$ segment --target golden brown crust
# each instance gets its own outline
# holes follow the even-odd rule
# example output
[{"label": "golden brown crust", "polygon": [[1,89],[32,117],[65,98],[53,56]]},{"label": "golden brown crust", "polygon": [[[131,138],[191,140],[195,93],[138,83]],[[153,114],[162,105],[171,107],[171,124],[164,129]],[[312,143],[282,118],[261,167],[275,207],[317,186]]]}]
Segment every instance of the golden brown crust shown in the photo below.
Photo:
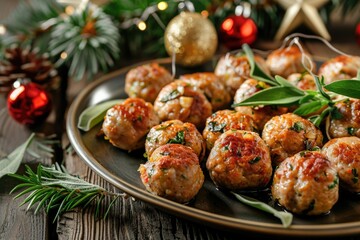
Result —
[{"label": "golden brown crust", "polygon": [[360,57],[339,55],[340,56],[330,59],[323,63],[319,69],[318,74],[320,76],[324,76],[325,81],[325,85],[335,81],[343,79],[351,79],[357,76],[357,72],[360,67]]},{"label": "golden brown crust", "polygon": [[181,75],[180,79],[200,89],[208,99],[212,106],[212,110],[215,111],[226,108],[229,104],[231,100],[230,95],[225,87],[218,77],[214,73],[208,72],[199,72],[201,73],[196,73]]},{"label": "golden brown crust", "polygon": [[203,131],[203,136],[206,142],[207,150],[211,150],[214,145],[215,141],[219,138],[221,134],[229,130],[238,130],[257,131],[257,128],[251,116],[238,112],[231,110],[221,110],[214,113],[208,118],[207,117],[206,125]]},{"label": "golden brown crust", "polygon": [[191,200],[199,191],[204,181],[204,176],[199,164],[199,161],[196,155],[190,147],[178,144],[167,144],[162,146],[161,146],[155,150],[149,159],[149,161],[139,166],[140,177],[147,190],[156,195],[175,201],[182,203],[185,203]]},{"label": "golden brown crust", "polygon": [[266,123],[262,133],[262,137],[270,149],[273,165],[279,165],[284,159],[293,155],[301,151],[306,150],[312,149],[316,147],[322,147],[323,136],[320,130],[312,123],[308,120],[296,115],[291,113],[287,113],[279,116],[274,117]]},{"label": "golden brown crust", "polygon": [[143,99],[137,98],[128,98],[122,103],[116,105],[108,110],[104,118],[104,121],[102,126],[102,130],[108,140],[115,146],[122,149],[131,151],[135,149],[142,148],[145,141],[145,135],[147,134],[151,127],[159,123],[159,119],[155,112],[151,103],[146,103]]},{"label": "golden brown crust", "polygon": [[152,128],[146,137],[145,148],[148,157],[159,147],[163,145],[175,142],[187,146],[191,147],[201,161],[205,155],[206,147],[205,142],[201,134],[192,123],[184,123],[179,120],[168,120]]},{"label": "golden brown crust", "polygon": [[[297,45],[293,45],[287,47],[275,50],[270,53],[267,58],[266,63],[270,71],[273,76],[278,75],[283,76],[281,77],[287,78],[290,74],[295,73],[300,73],[306,70],[302,62],[302,54],[300,50]],[[312,66],[315,67],[315,64],[312,60]]]},{"label": "golden brown crust", "polygon": [[343,137],[339,138],[333,139],[326,143],[323,148],[322,151],[327,157],[331,162],[333,167],[335,168],[339,176],[340,180],[342,186],[352,192],[360,192],[360,183],[359,179],[360,169],[360,139],[356,137]]},{"label": "golden brown crust", "polygon": [[157,63],[151,63],[136,67],[132,69],[126,74],[125,83],[125,92],[131,97],[138,97],[144,99],[145,101],[153,103],[161,89],[167,84],[171,82],[173,79],[170,73],[166,69],[162,67]]},{"label": "golden brown crust", "polygon": [[204,125],[205,127],[206,118],[211,115],[212,111],[212,106],[200,90],[185,82],[181,80],[177,80],[165,86],[160,92],[154,104],[154,108],[157,113],[162,121],[178,119],[184,122],[189,122],[194,124],[198,129],[203,129]]},{"label": "golden brown crust", "polygon": [[336,118],[332,117],[330,121],[328,132],[330,137],[333,138],[343,137],[350,136],[355,136],[360,137],[360,99],[347,99],[342,101],[335,104],[335,106],[339,113],[339,116]]},{"label": "golden brown crust", "polygon": [[270,156],[268,148],[264,142],[257,133],[253,132],[238,130],[231,130],[222,134],[215,143],[211,151],[206,164],[210,177],[217,186],[233,190],[261,188],[266,186],[270,181],[272,173],[272,169]]},{"label": "golden brown crust", "polygon": [[321,152],[313,151],[303,151],[285,159],[278,167],[275,171],[272,186],[272,197],[280,203],[284,207],[290,211],[298,214],[313,215],[326,214],[338,200],[338,178],[336,172],[331,166],[330,162],[328,160]]}]

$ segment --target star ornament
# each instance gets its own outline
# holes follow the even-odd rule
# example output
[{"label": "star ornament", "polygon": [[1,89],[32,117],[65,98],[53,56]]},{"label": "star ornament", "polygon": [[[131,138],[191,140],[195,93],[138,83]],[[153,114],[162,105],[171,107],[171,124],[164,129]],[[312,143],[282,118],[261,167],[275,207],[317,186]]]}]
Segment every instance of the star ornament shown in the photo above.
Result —
[{"label": "star ornament", "polygon": [[308,27],[315,33],[328,40],[332,39],[331,38],[317,10],[317,9],[330,0],[276,0],[286,11],[284,18],[278,31],[275,36],[275,40],[281,40],[294,29],[303,23]]}]

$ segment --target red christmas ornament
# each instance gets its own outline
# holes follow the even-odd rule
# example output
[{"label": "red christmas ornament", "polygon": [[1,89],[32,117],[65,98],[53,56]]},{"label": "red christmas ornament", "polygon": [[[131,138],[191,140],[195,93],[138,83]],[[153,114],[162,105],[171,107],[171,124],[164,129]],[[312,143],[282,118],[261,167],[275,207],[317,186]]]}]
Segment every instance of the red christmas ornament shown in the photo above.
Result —
[{"label": "red christmas ornament", "polygon": [[29,125],[33,125],[42,121],[46,119],[50,112],[52,107],[51,102],[50,96],[42,87],[35,83],[29,82],[30,83],[25,83],[14,89],[9,93],[7,100],[7,105],[9,113],[16,121],[22,124]]},{"label": "red christmas ornament", "polygon": [[230,49],[236,49],[240,48],[243,44],[247,43],[248,44],[252,44],[257,38],[257,34],[258,30],[256,24],[251,18],[247,18],[243,16],[232,15],[226,18],[222,23],[220,27],[220,37],[225,46]]},{"label": "red christmas ornament", "polygon": [[355,31],[356,39],[356,40],[359,46],[360,44],[360,23],[358,23]]}]

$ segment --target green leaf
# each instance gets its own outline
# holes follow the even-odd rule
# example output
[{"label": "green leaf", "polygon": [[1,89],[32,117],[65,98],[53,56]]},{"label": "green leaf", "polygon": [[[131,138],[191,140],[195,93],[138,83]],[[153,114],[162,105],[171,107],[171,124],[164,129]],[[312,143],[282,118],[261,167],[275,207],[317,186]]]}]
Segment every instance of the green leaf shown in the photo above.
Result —
[{"label": "green leaf", "polygon": [[332,92],[345,96],[349,97],[354,98],[360,99],[360,80],[338,80],[340,81],[336,81],[324,86],[324,88]]},{"label": "green leaf", "polygon": [[239,103],[234,104],[233,107],[240,106],[245,106],[268,105],[288,105],[297,103],[305,94],[303,92],[299,92],[293,87],[276,86],[274,87],[268,88],[258,92],[246,99]]},{"label": "green leaf", "polygon": [[249,61],[250,67],[251,67],[250,76],[255,79],[261,81],[268,83],[271,85],[278,85],[278,84],[272,77],[268,75],[259,67],[255,61],[253,53],[249,45],[245,44],[243,45],[242,46],[243,50],[245,53]]},{"label": "green leaf", "polygon": [[112,100],[104,102],[101,103],[87,108],[80,114],[78,124],[78,128],[84,131],[88,131],[103,120],[107,110],[115,105],[123,102],[125,100],[119,99],[115,100]]},{"label": "green leaf", "polygon": [[0,178],[7,174],[11,174],[16,173],[21,163],[23,158],[26,151],[26,150],[34,138],[36,134],[32,133],[26,141],[26,142],[17,147],[16,149],[7,156],[3,157],[5,158],[0,159]]},{"label": "green leaf", "polygon": [[290,212],[279,211],[273,208],[267,204],[252,198],[241,195],[234,192],[231,192],[239,201],[247,205],[263,211],[272,214],[276,217],[280,219],[284,228],[287,228],[292,224],[293,216]]},{"label": "green leaf", "polygon": [[174,144],[183,144],[184,146],[185,142],[185,136],[184,131],[179,131],[173,139],[168,139],[170,140],[166,143],[171,144],[171,143]]},{"label": "green leaf", "polygon": [[319,110],[326,105],[327,105],[327,103],[323,101],[317,100],[319,101],[314,101],[306,103],[304,103],[297,108],[293,113],[298,115],[301,116],[305,116],[315,112]]}]

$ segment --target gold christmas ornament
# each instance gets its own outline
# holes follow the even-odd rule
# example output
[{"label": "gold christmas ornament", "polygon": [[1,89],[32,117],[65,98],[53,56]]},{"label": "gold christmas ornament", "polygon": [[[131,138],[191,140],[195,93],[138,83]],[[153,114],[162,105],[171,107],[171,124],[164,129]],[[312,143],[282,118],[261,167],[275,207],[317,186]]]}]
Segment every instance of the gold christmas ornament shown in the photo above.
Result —
[{"label": "gold christmas ornament", "polygon": [[313,31],[317,34],[326,39],[330,40],[331,38],[317,10],[317,9],[325,4],[329,0],[276,0],[286,11],[284,18],[278,31],[275,36],[275,40],[280,40],[298,26],[303,23]]},{"label": "gold christmas ornament", "polygon": [[176,56],[176,62],[185,66],[194,66],[199,65],[211,59],[216,51],[218,42],[217,33],[215,28],[210,20],[198,13],[192,12],[181,12],[178,16],[174,17],[169,23],[165,31],[165,47],[167,52],[171,57],[174,52]]}]

